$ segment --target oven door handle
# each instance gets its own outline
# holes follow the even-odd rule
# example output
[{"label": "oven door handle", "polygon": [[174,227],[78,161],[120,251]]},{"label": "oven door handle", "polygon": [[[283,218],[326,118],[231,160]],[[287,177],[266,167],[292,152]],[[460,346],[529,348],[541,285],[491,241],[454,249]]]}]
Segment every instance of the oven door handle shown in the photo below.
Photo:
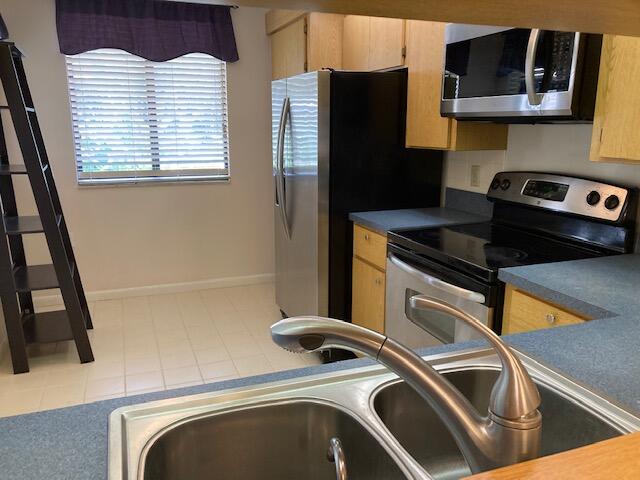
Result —
[{"label": "oven door handle", "polygon": [[423,282],[433,287],[470,301],[483,304],[486,300],[485,295],[466,289],[456,286],[434,277],[423,272],[402,261],[394,255],[390,253],[389,257],[389,261],[404,272],[417,278]]}]

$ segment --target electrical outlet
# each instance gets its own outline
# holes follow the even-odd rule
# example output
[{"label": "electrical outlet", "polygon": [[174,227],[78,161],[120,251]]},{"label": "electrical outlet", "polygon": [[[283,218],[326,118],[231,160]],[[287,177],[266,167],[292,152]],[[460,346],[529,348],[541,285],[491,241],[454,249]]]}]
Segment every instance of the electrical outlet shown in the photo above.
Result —
[{"label": "electrical outlet", "polygon": [[481,166],[479,165],[471,165],[470,170],[470,186],[475,187],[479,187],[480,185],[480,170]]}]

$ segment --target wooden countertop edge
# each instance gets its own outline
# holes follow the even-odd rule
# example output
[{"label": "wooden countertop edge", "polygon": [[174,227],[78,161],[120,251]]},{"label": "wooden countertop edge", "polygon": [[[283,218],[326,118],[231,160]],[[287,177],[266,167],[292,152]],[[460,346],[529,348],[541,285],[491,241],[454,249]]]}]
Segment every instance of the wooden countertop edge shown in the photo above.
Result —
[{"label": "wooden countertop edge", "polygon": [[465,480],[529,480],[574,479],[609,480],[640,479],[640,433],[634,433],[600,442],[576,449],[502,468],[466,477]]}]

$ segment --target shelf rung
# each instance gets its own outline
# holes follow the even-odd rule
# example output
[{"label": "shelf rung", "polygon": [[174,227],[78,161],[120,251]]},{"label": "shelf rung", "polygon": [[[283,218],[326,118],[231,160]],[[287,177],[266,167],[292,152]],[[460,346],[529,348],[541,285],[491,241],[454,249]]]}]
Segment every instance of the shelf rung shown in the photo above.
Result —
[{"label": "shelf rung", "polygon": [[74,339],[70,326],[68,315],[66,310],[60,310],[48,312],[22,314],[23,327],[27,343],[46,343],[70,340]]},{"label": "shelf rung", "polygon": [[[41,265],[19,266],[14,268],[14,278],[16,291],[20,293],[33,291],[59,288],[59,284],[54,266],[50,263],[45,265]],[[74,275],[75,271],[75,267],[73,263],[71,265],[71,274]]]},{"label": "shelf rung", "polygon": [[[33,216],[4,217],[6,235],[17,235],[37,233],[41,233],[44,231],[42,225],[40,216],[35,215]],[[61,219],[61,215],[56,215],[56,221],[59,227]]]},{"label": "shelf rung", "polygon": [[10,175],[23,174],[27,174],[27,170],[25,165],[11,164],[2,164],[0,167],[0,175]]}]

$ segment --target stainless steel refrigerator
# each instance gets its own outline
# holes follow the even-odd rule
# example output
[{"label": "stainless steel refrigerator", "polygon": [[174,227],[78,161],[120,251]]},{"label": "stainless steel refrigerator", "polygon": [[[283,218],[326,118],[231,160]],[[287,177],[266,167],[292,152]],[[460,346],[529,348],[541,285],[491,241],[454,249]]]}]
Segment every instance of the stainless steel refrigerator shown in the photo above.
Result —
[{"label": "stainless steel refrigerator", "polygon": [[274,81],[272,85],[273,170],[275,223],[276,301],[285,316],[295,316],[308,314],[328,316],[345,320],[350,320],[351,292],[352,226],[348,219],[349,212],[402,208],[439,206],[442,169],[442,152],[405,149],[404,144],[405,131],[407,78],[406,69],[388,72],[354,72],[318,71]]}]

